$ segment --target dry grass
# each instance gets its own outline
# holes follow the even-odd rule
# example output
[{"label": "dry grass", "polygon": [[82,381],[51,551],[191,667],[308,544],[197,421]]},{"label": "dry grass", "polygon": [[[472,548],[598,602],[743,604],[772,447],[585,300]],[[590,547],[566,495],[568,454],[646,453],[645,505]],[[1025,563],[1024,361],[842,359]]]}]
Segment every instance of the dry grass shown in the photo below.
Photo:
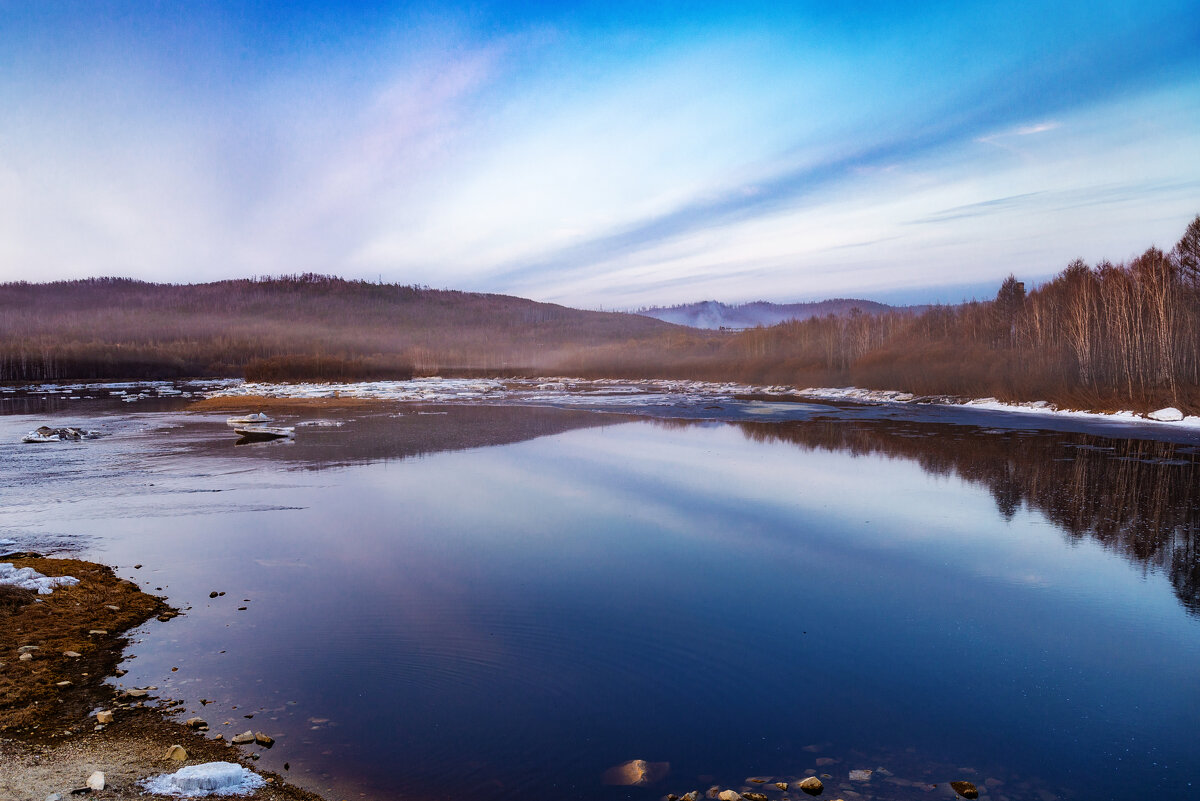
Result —
[{"label": "dry grass", "polygon": [[306,413],[315,410],[329,411],[378,410],[386,405],[399,403],[392,401],[364,398],[276,398],[248,395],[244,396],[216,397],[208,398],[194,402],[188,407],[190,411],[213,412],[287,412]]},{"label": "dry grass", "polygon": [[[162,600],[144,593],[133,583],[117,577],[109,567],[72,559],[24,558],[11,560],[18,567],[30,567],[48,576],[71,575],[81,580],[77,586],[58,588],[49,596],[5,592],[8,604],[0,607],[0,670],[0,731],[21,730],[63,718],[76,721],[86,716],[105,677],[113,672],[120,656],[121,634],[154,616],[171,612]],[[20,661],[18,649],[25,645],[38,646],[31,661]],[[70,680],[69,691],[57,683]],[[67,651],[79,653],[79,657],[64,656]],[[102,635],[88,634],[94,630],[109,632]]]}]

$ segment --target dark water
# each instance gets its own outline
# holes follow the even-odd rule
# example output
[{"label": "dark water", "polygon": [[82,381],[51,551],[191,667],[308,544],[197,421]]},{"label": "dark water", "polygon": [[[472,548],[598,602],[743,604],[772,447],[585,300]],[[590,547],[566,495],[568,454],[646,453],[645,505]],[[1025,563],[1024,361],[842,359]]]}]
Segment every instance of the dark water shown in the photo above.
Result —
[{"label": "dark water", "polygon": [[[947,798],[949,780],[969,779],[993,799],[1191,798],[1200,782],[1200,554],[1200,454],[1195,444],[1081,431],[1040,431],[985,416],[948,424],[854,407],[806,405],[781,423],[779,409],[742,407],[741,422],[655,419],[550,408],[445,406],[407,407],[401,416],[359,413],[341,426],[299,428],[295,443],[238,447],[219,416],[171,412],[167,402],[156,411],[100,406],[0,416],[0,442],[9,443],[41,421],[90,422],[110,435],[87,443],[40,446],[0,445],[0,538],[80,550],[165,594],[188,614],[144,627],[123,683],[158,686],[228,736],[251,727],[278,737],[262,763],[346,798],[651,798],[719,785],[738,788],[751,776],[787,778],[826,772],[829,798]],[[648,787],[610,787],[600,781],[605,769],[631,759],[671,763],[667,777]],[[857,767],[877,770],[867,783],[847,780]]]}]

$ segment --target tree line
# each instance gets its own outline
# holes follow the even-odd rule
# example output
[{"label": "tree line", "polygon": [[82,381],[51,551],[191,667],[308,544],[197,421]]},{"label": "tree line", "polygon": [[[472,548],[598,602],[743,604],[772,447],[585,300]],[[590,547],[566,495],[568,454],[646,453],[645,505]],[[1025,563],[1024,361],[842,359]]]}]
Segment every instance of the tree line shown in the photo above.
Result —
[{"label": "tree line", "polygon": [[1044,399],[1080,408],[1107,409],[1175,406],[1200,413],[1200,219],[1197,215],[1170,253],[1153,247],[1128,262],[1089,265],[1077,259],[1047,283],[1027,291],[1024,283],[1009,275],[994,299],[928,307],[914,314],[897,310],[873,315],[858,310],[752,329],[716,339],[673,331],[659,338],[653,350],[608,345],[575,355],[569,366],[582,373],[696,378],[807,386],[849,385],[907,391],[922,395],[993,396],[1010,400]]},{"label": "tree line", "polygon": [[1030,289],[1010,275],[994,299],[875,314],[860,309],[735,332],[691,329],[632,314],[585,311],[512,297],[363,282],[313,275],[189,285],[163,285],[120,279],[0,284],[0,381],[207,376],[245,376],[267,380],[344,380],[455,372],[499,375],[574,374],[586,377],[663,377],[794,385],[852,385],[929,395],[992,396],[1012,400],[1043,399],[1080,408],[1155,408],[1169,404],[1200,414],[1200,219],[1197,215],[1169,253],[1153,247],[1128,262],[1089,265],[1077,259],[1047,283]]}]

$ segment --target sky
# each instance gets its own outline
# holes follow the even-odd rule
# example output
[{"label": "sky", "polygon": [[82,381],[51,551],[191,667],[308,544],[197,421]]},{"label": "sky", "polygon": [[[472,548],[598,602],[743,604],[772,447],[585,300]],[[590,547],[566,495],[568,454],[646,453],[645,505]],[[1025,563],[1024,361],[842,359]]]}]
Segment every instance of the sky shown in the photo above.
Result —
[{"label": "sky", "polygon": [[0,281],[40,281],[108,275],[181,283],[303,272],[523,296],[588,308],[626,309],[707,299],[796,301],[848,296],[916,304],[990,295],[1009,272],[1036,284],[1075,258],[1125,260],[1153,245],[1169,249],[1200,209],[1200,18],[1194,2],[996,2],[589,3],[83,2],[0,0]]}]

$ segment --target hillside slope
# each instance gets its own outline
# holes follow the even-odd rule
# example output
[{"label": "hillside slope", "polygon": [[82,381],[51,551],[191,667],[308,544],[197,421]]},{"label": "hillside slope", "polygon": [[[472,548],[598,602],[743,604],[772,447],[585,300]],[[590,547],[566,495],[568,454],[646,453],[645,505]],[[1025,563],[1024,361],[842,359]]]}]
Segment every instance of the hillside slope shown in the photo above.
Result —
[{"label": "hillside slope", "polygon": [[40,284],[18,283],[0,284],[0,380],[40,380],[60,378],[166,377],[188,375],[243,375],[250,366],[261,378],[401,377],[410,371],[537,369],[555,364],[562,355],[582,347],[654,339],[678,329],[667,323],[632,314],[586,311],[509,296],[440,290],[308,275],[264,280],[240,280],[188,285],[171,285],[110,278]]}]

